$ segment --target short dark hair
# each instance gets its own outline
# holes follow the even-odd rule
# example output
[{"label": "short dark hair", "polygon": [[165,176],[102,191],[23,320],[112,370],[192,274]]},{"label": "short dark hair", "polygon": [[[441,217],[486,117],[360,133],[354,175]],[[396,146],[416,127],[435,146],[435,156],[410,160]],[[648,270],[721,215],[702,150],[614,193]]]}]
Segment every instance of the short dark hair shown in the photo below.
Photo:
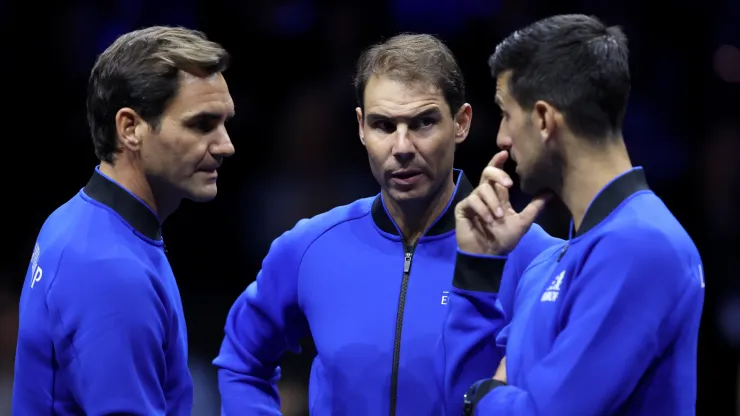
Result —
[{"label": "short dark hair", "polygon": [[206,76],[226,70],[229,63],[229,54],[218,44],[208,40],[202,32],[176,27],[155,26],[135,31],[122,35],[99,56],[89,78],[87,96],[87,117],[97,157],[102,161],[113,163],[115,154],[119,151],[115,120],[115,115],[121,108],[130,107],[155,128],[158,128],[160,119],[168,104],[175,96],[179,87],[178,73],[182,70],[200,76]]},{"label": "short dark hair", "polygon": [[606,27],[598,18],[582,15],[573,14],[554,16],[541,20],[513,33],[500,43],[488,61],[492,74],[496,79],[502,72],[511,71],[509,86],[512,97],[524,108],[530,108],[539,100],[545,100],[563,113],[566,121],[574,134],[594,140],[600,140],[621,133],[631,83],[628,59],[627,37],[618,26]]},{"label": "short dark hair", "polygon": [[384,42],[372,46],[362,53],[357,64],[357,72],[354,78],[354,85],[359,106],[364,108],[364,93],[367,82],[374,75],[404,82],[428,82],[440,89],[453,114],[465,103],[465,85],[462,73],[455,58],[449,48],[440,40],[432,35],[403,33],[390,38]]}]

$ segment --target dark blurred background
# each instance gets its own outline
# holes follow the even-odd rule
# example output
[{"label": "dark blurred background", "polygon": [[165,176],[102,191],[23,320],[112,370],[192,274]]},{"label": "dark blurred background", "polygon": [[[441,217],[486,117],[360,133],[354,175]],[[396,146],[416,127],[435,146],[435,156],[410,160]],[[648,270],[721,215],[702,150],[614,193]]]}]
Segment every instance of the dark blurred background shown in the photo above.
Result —
[{"label": "dark blurred background", "polygon": [[[228,129],[238,152],[221,170],[218,200],[205,204],[184,203],[163,227],[171,263],[179,282],[189,327],[192,371],[196,384],[194,416],[217,415],[219,406],[215,372],[209,361],[217,354],[228,309],[241,291],[253,280],[271,241],[300,219],[378,192],[357,134],[351,80],[356,60],[363,48],[399,32],[425,32],[439,35],[455,52],[467,80],[468,98],[474,109],[473,128],[468,140],[459,148],[456,163],[474,182],[494,151],[499,115],[494,103],[494,85],[485,62],[497,43],[511,31],[550,14],[579,12],[598,15],[609,25],[621,25],[630,38],[633,88],[624,132],[634,164],[644,165],[652,188],[663,198],[695,240],[704,258],[707,287],[699,356],[699,415],[737,415],[738,404],[738,352],[740,348],[740,276],[731,263],[738,252],[740,197],[740,119],[740,0],[673,1],[664,3],[652,0],[414,0],[358,1],[271,0],[63,1],[43,5],[34,1],[0,0],[0,80],[9,109],[5,114],[2,138],[2,248],[0,252],[0,416],[9,414],[17,317],[17,301],[37,233],[48,214],[75,194],[88,180],[96,163],[85,117],[86,79],[97,55],[123,32],[155,24],[181,25],[202,30],[233,53],[233,65],[226,75],[238,112]],[[286,356],[281,386],[285,416],[306,415],[306,385],[310,362],[315,352],[308,339],[303,354]],[[566,237],[568,214],[555,204],[539,221],[552,233]]]}]

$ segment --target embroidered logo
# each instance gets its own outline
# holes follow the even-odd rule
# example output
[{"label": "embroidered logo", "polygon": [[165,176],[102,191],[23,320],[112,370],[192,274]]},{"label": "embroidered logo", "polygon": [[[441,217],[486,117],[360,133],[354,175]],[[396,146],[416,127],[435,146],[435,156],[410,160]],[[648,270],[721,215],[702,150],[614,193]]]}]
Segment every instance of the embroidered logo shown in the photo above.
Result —
[{"label": "embroidered logo", "polygon": [[552,282],[547,288],[541,297],[541,302],[555,302],[559,295],[562,282],[565,276],[565,271],[563,271],[556,276]]}]

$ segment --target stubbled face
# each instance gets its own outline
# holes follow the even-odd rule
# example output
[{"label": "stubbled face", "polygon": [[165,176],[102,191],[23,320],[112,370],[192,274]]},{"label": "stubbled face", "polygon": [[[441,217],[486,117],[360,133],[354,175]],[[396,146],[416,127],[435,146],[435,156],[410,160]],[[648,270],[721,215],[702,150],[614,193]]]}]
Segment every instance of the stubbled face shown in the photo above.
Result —
[{"label": "stubbled face", "polygon": [[501,122],[497,137],[497,147],[508,151],[511,157],[517,164],[516,171],[520,178],[521,188],[525,193],[532,194],[552,188],[562,175],[562,167],[558,152],[548,150],[544,144],[543,134],[540,128],[543,124],[539,114],[534,111],[525,111],[510,94],[509,83],[512,72],[508,71],[498,75],[496,86],[496,102],[501,110]]},{"label": "stubbled face", "polygon": [[141,128],[142,144],[140,153],[142,168],[154,187],[174,197],[185,198],[200,202],[214,199],[217,193],[217,169],[226,157],[233,155],[235,150],[225,127],[225,122],[234,115],[234,104],[224,78],[220,73],[204,78],[181,72],[179,92],[162,115],[158,129]]},{"label": "stubbled face", "polygon": [[364,114],[361,108],[356,109],[360,138],[367,151],[372,172],[387,197],[396,201],[421,200],[432,198],[444,188],[445,182],[450,180],[453,167],[455,145],[464,141],[468,133],[473,111],[467,103],[461,107],[454,118],[441,90],[426,82],[406,83],[382,77],[373,76],[367,82],[364,93]]}]

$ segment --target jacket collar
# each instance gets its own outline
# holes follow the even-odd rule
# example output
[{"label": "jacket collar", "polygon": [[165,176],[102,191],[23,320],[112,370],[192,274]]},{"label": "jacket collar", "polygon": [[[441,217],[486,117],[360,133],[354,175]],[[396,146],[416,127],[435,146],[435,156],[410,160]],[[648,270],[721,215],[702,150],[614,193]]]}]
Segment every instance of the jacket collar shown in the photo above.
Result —
[{"label": "jacket collar", "polygon": [[[472,193],[474,188],[461,170],[455,169],[453,173],[456,185],[452,198],[443,212],[423,236],[432,236],[444,234],[455,229],[454,209],[458,202],[459,202]],[[381,193],[374,200],[372,208],[372,218],[378,228],[382,231],[389,234],[400,236],[398,228],[386,208]]]},{"label": "jacket collar", "polygon": [[[641,191],[649,189],[643,169],[640,167],[636,167],[617,177],[600,191],[588,207],[580,227],[573,237],[579,237],[594,228],[608,216],[625,200],[635,193]],[[573,225],[571,222],[571,228],[570,232],[573,236]]]},{"label": "jacket collar", "polygon": [[161,228],[159,220],[152,210],[139,199],[102,173],[96,167],[95,171],[87,184],[83,190],[85,194],[94,200],[110,208],[123,218],[129,225],[144,236],[153,240],[161,240]]}]

